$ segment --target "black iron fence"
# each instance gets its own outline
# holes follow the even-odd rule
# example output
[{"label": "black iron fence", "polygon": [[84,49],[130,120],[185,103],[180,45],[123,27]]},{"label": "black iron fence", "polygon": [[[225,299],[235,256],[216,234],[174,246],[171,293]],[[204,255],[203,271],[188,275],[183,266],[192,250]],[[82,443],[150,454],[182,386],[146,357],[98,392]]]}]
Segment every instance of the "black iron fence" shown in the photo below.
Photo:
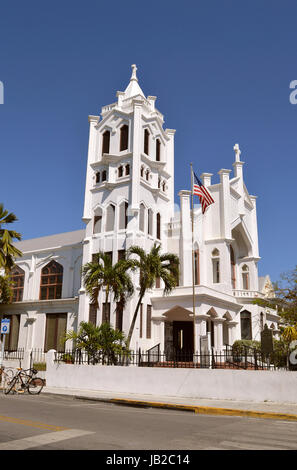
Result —
[{"label": "black iron fence", "polygon": [[30,353],[30,367],[39,370],[46,370],[46,352],[42,349],[34,348],[36,349],[32,349]]},{"label": "black iron fence", "polygon": [[223,351],[219,352],[212,351],[205,354],[195,354],[191,351],[169,350],[161,352],[159,344],[147,351],[130,351],[129,353],[119,354],[108,353],[101,351],[94,351],[90,352],[75,350],[55,353],[55,362],[59,363],[78,364],[127,366],[150,367],[189,368],[235,369],[240,370],[297,370],[296,365],[291,364],[287,355],[276,353],[265,355],[259,351],[246,348],[240,351],[236,350],[232,350],[232,347],[225,347]]},{"label": "black iron fence", "polygon": [[24,352],[25,352],[24,348],[17,348],[19,349],[9,350],[10,349],[4,350],[4,359],[7,360],[23,360],[24,358]]}]

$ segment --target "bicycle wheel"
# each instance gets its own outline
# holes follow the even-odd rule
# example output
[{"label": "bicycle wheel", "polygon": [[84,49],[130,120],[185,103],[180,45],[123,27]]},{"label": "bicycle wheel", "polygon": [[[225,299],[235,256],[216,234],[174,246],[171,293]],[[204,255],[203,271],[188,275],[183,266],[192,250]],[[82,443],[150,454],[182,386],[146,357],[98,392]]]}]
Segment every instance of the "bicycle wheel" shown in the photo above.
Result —
[{"label": "bicycle wheel", "polygon": [[22,384],[18,376],[16,377],[15,377],[11,380],[9,380],[6,384],[4,391],[5,394],[9,394],[12,390],[14,394],[15,393],[16,393],[22,388]]},{"label": "bicycle wheel", "polygon": [[42,378],[38,377],[33,377],[27,384],[27,386],[29,394],[31,394],[35,395],[40,393],[43,388],[44,384],[44,380]]}]

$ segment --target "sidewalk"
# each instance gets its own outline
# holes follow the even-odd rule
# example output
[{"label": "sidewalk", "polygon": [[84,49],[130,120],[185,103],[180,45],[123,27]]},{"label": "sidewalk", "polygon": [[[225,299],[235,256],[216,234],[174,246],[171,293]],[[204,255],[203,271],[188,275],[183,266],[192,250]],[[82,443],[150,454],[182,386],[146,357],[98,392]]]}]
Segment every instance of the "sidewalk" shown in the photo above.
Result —
[{"label": "sidewalk", "polygon": [[188,411],[203,414],[238,416],[243,416],[256,418],[277,419],[297,421],[297,404],[265,402],[254,402],[192,398],[179,398],[175,397],[131,394],[127,394],[114,392],[107,392],[88,390],[48,387],[44,387],[42,394],[53,394],[65,396],[70,396],[76,399],[97,401],[102,402],[132,406],[153,407],[168,409]]}]

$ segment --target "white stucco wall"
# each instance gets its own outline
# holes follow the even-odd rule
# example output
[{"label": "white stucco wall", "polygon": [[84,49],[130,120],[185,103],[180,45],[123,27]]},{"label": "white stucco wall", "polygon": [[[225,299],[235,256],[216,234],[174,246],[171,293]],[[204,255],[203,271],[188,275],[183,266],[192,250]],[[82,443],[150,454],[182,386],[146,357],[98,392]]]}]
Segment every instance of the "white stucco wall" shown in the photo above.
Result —
[{"label": "white stucco wall", "polygon": [[249,371],[227,370],[192,369],[148,368],[144,367],[104,366],[57,364],[53,362],[53,355],[52,351],[48,353],[46,379],[47,386],[78,389],[141,394],[161,396],[242,400],[262,402],[266,400],[283,403],[297,403],[297,376],[295,372],[277,371]]}]

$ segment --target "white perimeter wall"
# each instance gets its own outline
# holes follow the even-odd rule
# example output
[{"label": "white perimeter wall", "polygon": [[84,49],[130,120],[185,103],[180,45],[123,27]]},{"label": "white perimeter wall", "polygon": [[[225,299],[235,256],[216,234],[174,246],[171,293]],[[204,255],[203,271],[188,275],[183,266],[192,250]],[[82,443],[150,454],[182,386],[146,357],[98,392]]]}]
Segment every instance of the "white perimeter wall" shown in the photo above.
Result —
[{"label": "white perimeter wall", "polygon": [[176,397],[207,398],[256,401],[260,402],[265,400],[284,403],[297,403],[297,372],[277,371],[250,371],[228,370],[194,369],[182,369],[139,367],[131,366],[114,366],[57,364],[53,362],[54,354],[51,350],[47,356],[46,386],[55,387],[140,394]]}]

